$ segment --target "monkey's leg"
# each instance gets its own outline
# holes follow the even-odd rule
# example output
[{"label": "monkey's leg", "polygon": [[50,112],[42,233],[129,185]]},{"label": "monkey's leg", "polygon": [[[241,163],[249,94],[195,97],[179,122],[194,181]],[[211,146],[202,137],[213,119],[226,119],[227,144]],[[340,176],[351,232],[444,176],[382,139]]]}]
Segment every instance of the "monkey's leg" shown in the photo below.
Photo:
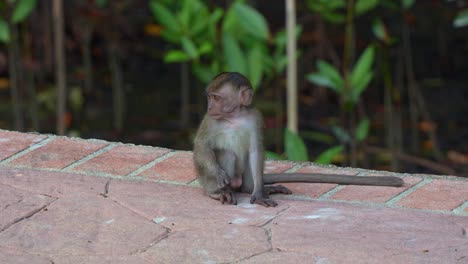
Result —
[{"label": "monkey's leg", "polygon": [[292,194],[292,192],[291,190],[287,188],[282,185],[268,185],[264,186],[264,192],[269,195],[270,194]]},{"label": "monkey's leg", "polygon": [[[242,183],[242,179],[239,174],[238,159],[233,151],[225,150],[215,150],[216,158],[219,165],[224,171],[229,179],[229,183],[218,187],[218,191],[217,195],[219,196],[219,200],[223,203],[234,204],[238,204],[235,196],[234,191],[240,187]],[[222,182],[221,180],[217,182]]]}]

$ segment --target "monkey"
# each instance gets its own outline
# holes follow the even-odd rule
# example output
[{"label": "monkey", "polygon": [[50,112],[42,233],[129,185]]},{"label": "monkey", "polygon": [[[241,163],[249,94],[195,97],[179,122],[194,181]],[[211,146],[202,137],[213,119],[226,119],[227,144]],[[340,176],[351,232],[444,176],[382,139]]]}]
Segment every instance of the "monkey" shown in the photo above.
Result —
[{"label": "monkey", "polygon": [[268,207],[277,206],[277,202],[268,196],[275,193],[288,194],[292,193],[289,189],[281,185],[272,185],[277,183],[296,182],[327,183],[362,185],[389,186],[400,187],[405,183],[401,178],[389,176],[374,177],[370,176],[353,176],[318,174],[296,173],[286,173],[264,174],[264,152],[262,140],[262,116],[258,110],[252,106],[254,92],[250,81],[240,73],[234,72],[223,72],[213,78],[206,88],[207,104],[207,111],[200,124],[194,139],[193,157],[198,179],[206,194],[211,198],[218,200],[222,203],[237,204],[235,192],[251,193],[250,202]]}]

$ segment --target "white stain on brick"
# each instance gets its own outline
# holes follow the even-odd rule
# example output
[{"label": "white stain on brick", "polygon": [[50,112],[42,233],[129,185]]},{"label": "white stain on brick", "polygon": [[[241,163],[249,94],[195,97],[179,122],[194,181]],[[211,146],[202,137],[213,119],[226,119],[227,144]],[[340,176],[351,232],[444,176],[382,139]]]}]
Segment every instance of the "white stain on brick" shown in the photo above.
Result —
[{"label": "white stain on brick", "polygon": [[250,219],[246,218],[238,217],[231,221],[232,224],[242,224],[248,221]]},{"label": "white stain on brick", "polygon": [[104,222],[106,224],[110,224],[114,222],[115,220],[116,219],[111,219]]},{"label": "white stain on brick", "polygon": [[340,210],[333,208],[322,208],[315,211],[311,214],[305,215],[303,216],[289,217],[286,219],[301,220],[299,219],[319,220],[326,220],[339,221],[345,219],[345,217],[341,214]]},{"label": "white stain on brick", "polygon": [[157,224],[159,224],[163,222],[168,218],[165,217],[157,217],[153,219],[153,223],[154,222]]}]

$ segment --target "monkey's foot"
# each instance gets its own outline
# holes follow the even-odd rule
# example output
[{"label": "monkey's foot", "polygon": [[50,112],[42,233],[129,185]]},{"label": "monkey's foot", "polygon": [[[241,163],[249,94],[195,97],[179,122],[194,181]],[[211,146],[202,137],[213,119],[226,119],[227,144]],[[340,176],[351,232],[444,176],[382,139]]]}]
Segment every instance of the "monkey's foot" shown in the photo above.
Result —
[{"label": "monkey's foot", "polygon": [[258,204],[267,207],[275,207],[279,204],[273,200],[268,198],[255,198],[253,195],[249,203],[253,203]]},{"label": "monkey's foot", "polygon": [[229,190],[222,190],[221,193],[210,194],[209,196],[210,198],[218,200],[223,204],[225,203],[233,205],[237,205],[237,200],[235,196],[235,193]]},{"label": "monkey's foot", "polygon": [[264,187],[264,192],[267,194],[292,194],[292,191],[289,189],[281,185],[269,185]]}]

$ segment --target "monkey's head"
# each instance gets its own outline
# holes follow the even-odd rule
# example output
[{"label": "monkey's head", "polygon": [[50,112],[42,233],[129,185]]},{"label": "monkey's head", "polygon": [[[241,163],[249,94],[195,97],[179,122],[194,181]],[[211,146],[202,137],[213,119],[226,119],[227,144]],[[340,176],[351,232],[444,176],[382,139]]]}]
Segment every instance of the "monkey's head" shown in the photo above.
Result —
[{"label": "monkey's head", "polygon": [[251,105],[253,97],[253,90],[250,82],[246,77],[239,73],[235,72],[223,72],[215,77],[210,83],[207,88],[206,91],[208,102],[208,107],[207,112],[210,117],[214,119],[224,119],[235,116],[244,108]]}]

